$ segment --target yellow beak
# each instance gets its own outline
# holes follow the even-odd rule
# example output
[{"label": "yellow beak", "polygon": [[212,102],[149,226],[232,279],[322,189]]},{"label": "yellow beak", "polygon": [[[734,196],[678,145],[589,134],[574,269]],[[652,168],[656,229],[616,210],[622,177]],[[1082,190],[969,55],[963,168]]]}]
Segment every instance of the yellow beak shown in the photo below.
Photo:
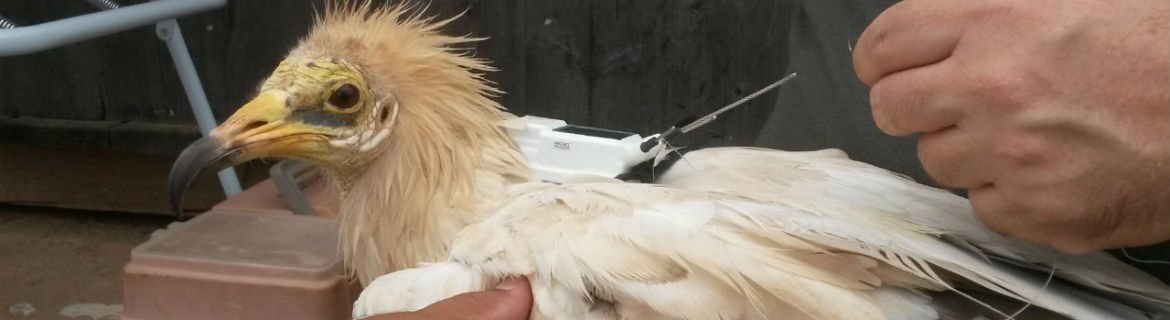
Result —
[{"label": "yellow beak", "polygon": [[290,112],[284,102],[284,94],[280,92],[264,92],[239,109],[222,124],[211,132],[210,136],[214,137],[223,142],[225,148],[236,148],[254,143],[279,137],[287,134],[283,128],[283,121]]},{"label": "yellow beak", "polygon": [[291,112],[285,101],[286,94],[279,91],[266,91],[242,107],[207,136],[192,143],[178,157],[172,167],[168,189],[174,213],[181,217],[183,196],[192,181],[204,170],[211,169],[218,171],[230,166],[259,157],[273,156],[295,158],[303,158],[309,153],[319,151],[310,142],[318,139],[323,132],[320,127],[297,122],[287,122],[286,119]]}]

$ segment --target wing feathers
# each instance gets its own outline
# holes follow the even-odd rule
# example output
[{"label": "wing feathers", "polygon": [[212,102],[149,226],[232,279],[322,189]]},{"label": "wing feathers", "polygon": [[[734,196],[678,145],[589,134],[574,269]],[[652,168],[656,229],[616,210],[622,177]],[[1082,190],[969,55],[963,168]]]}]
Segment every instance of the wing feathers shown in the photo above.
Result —
[{"label": "wing feathers", "polygon": [[[585,177],[563,185],[531,184],[515,185],[491,217],[462,231],[453,244],[452,259],[485,279],[516,273],[532,277],[537,308],[533,318],[584,319],[646,318],[713,319],[932,319],[938,316],[919,292],[949,289],[978,303],[955,285],[972,283],[991,291],[1070,316],[1095,319],[1129,319],[1145,317],[1132,308],[1085,294],[1077,289],[1001,262],[1001,258],[1029,268],[1057,265],[1058,274],[1084,285],[1128,293],[1154,301],[1170,300],[1170,288],[1156,283],[1141,283],[1143,275],[1112,276],[1107,272],[1138,273],[1099,256],[1066,259],[1028,244],[1004,238],[979,225],[964,202],[941,191],[924,189],[900,177],[856,164],[837,152],[789,153],[744,149],[694,151],[685,165],[677,165],[662,178],[670,186],[631,184]],[[1004,317],[1015,310],[997,310]],[[1105,270],[1091,271],[1095,265],[1106,266]]]}]

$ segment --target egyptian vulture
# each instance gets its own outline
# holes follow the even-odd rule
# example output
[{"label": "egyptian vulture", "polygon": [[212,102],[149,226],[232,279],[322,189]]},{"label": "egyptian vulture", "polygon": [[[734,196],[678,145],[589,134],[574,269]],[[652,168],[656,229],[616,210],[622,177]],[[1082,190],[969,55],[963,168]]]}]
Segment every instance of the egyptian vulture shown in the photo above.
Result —
[{"label": "egyptian vulture", "polygon": [[[559,185],[536,180],[506,129],[522,119],[506,112],[493,98],[501,93],[483,78],[493,68],[460,47],[478,39],[443,34],[440,29],[452,19],[437,20],[408,5],[375,6],[367,2],[333,4],[315,19],[315,25],[263,83],[257,95],[210,134],[185,150],[171,172],[180,193],[198,169],[263,157],[300,158],[323,168],[341,194],[341,248],[346,266],[366,287],[354,310],[354,317],[417,309],[455,294],[492,287],[506,276],[528,276],[534,295],[533,319],[924,319],[958,317],[932,304],[932,293],[950,292],[977,306],[986,303],[972,293],[989,292],[1076,319],[1149,319],[1170,306],[1170,287],[1102,252],[1073,256],[997,234],[977,221],[966,199],[849,158],[837,150],[794,152],[749,148],[712,148],[690,152],[652,184],[626,183],[609,177],[581,176]],[[1008,318],[1015,310],[992,310],[993,318]]]}]

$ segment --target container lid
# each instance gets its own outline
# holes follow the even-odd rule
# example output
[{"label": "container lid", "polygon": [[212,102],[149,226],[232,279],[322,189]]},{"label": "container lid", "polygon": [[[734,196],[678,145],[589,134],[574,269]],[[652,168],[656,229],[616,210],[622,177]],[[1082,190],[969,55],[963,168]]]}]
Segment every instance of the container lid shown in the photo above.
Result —
[{"label": "container lid", "polygon": [[153,235],[151,239],[131,251],[131,263],[141,267],[151,267],[167,269],[179,272],[200,272],[225,273],[242,276],[317,279],[341,276],[341,260],[338,250],[338,225],[335,219],[307,216],[242,213],[219,209],[214,209],[186,222],[175,224]]}]

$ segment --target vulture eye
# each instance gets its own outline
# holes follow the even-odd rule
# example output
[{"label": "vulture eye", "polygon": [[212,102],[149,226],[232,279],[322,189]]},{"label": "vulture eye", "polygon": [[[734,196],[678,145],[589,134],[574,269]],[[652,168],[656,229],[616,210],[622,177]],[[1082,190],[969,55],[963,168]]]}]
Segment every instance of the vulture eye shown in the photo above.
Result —
[{"label": "vulture eye", "polygon": [[360,93],[356,86],[352,84],[345,84],[333,91],[328,100],[330,104],[340,109],[347,109],[353,107],[360,99]]}]

